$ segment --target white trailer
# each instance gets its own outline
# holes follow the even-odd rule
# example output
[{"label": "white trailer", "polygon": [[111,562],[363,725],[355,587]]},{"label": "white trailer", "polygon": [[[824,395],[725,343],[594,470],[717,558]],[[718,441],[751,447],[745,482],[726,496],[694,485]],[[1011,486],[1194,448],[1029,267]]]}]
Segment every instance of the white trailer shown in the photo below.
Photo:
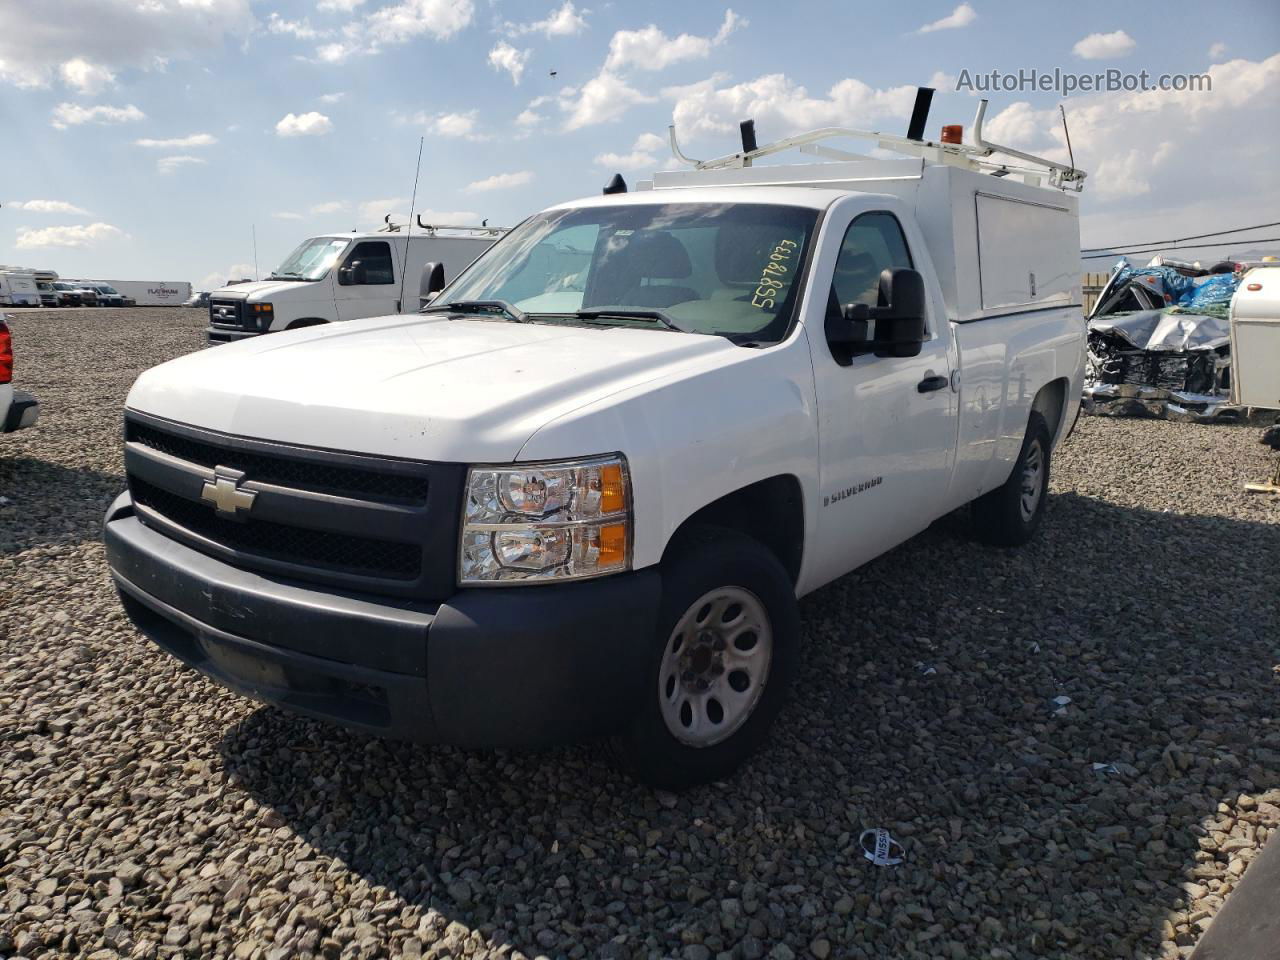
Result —
[{"label": "white trailer", "polygon": [[22,306],[41,307],[41,295],[34,272],[28,269],[5,267],[0,267],[0,305],[17,307]]},{"label": "white trailer", "polygon": [[192,285],[188,282],[160,281],[131,281],[109,280],[103,282],[113,287],[126,298],[131,299],[139,306],[182,306],[191,295]]}]

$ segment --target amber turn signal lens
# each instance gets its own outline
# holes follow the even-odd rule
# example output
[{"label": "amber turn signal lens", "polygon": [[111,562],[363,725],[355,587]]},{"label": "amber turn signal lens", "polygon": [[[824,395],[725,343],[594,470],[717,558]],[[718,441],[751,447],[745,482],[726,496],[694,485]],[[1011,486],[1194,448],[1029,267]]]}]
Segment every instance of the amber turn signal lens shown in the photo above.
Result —
[{"label": "amber turn signal lens", "polygon": [[599,531],[599,557],[597,563],[598,568],[606,568],[625,563],[626,557],[626,523],[613,523],[601,527]]},{"label": "amber turn signal lens", "polygon": [[601,468],[601,491],[600,514],[610,514],[623,511],[626,506],[621,464],[614,463],[606,465]]}]

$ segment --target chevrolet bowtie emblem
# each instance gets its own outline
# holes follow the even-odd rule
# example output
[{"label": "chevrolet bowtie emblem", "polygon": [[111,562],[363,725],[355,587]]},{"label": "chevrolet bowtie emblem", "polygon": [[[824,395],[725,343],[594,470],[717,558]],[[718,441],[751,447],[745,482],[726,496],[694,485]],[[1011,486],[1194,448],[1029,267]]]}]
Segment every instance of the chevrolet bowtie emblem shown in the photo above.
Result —
[{"label": "chevrolet bowtie emblem", "polygon": [[214,470],[215,475],[214,480],[204,482],[201,493],[201,499],[214,505],[218,514],[229,517],[239,517],[241,513],[247,513],[252,507],[257,495],[254,491],[240,489],[238,485],[245,475],[242,471],[237,471],[218,465]]}]

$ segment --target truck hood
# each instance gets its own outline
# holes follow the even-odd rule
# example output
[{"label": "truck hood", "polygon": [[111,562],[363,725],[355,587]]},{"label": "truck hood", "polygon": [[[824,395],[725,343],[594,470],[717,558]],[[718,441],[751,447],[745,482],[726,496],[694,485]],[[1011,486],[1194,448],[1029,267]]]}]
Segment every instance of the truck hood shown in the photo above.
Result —
[{"label": "truck hood", "polygon": [[228,299],[248,299],[258,302],[270,300],[274,296],[288,295],[288,299],[295,302],[332,299],[332,291],[326,280],[314,281],[278,281],[263,280],[243,283],[221,288],[211,293],[210,297]]},{"label": "truck hood", "polygon": [[538,428],[564,413],[657,378],[674,378],[723,363],[742,350],[722,338],[651,329],[565,326],[470,319],[410,317],[375,318],[272,334],[195,353],[147,370],[135,383],[126,402],[130,408],[175,421],[237,435],[294,444],[415,459],[470,462],[510,462]]}]

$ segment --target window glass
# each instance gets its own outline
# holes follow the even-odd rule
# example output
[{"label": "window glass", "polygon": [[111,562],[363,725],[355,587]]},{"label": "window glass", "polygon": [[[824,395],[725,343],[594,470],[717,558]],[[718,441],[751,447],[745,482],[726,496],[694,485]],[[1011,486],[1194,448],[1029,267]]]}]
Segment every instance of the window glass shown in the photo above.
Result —
[{"label": "window glass", "polygon": [[505,300],[536,319],[599,310],[598,322],[636,322],[605,316],[607,307],[636,311],[659,309],[688,331],[725,336],[745,342],[773,342],[786,335],[801,287],[800,274],[818,212],[807,208],[748,203],[632,203],[548,211],[531,218],[496,244],[437,298],[440,304],[461,300]]},{"label": "window glass", "polygon": [[336,260],[342,250],[346,248],[350,241],[345,238],[322,237],[305,240],[267,279],[281,279],[314,281],[323,278]]},{"label": "window glass", "polygon": [[878,306],[879,278],[883,269],[912,268],[913,264],[900,224],[893,215],[883,212],[872,212],[857,217],[849,227],[843,239],[833,278],[833,299],[838,306],[861,303],[870,306]]},{"label": "window glass", "polygon": [[348,265],[360,260],[365,269],[367,285],[391,284],[395,282],[390,244],[385,241],[364,241],[357,244],[344,261]]}]

